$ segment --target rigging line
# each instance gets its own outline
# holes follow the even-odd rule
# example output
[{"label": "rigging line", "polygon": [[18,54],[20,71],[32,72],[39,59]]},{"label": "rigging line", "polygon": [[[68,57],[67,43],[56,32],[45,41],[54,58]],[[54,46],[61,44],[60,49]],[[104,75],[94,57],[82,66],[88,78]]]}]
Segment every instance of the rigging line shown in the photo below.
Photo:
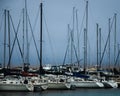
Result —
[{"label": "rigging line", "polygon": [[84,13],[82,20],[81,26],[80,30],[79,35],[80,36],[82,32],[83,26],[84,21],[86,12],[86,7]]},{"label": "rigging line", "polygon": [[[1,22],[0,22],[0,31],[2,29],[2,23],[4,19],[3,19],[4,18],[4,11],[1,17],[1,20],[0,20]],[[1,32],[1,31],[0,32]]]},{"label": "rigging line", "polygon": [[[10,14],[10,19],[13,27],[14,33],[16,36],[17,43],[19,48],[22,59],[23,61],[23,56],[22,52],[19,41],[17,34],[17,33],[19,29],[19,25],[16,32],[13,21],[11,16]],[[19,22],[21,21],[20,19]]]},{"label": "rigging line", "polygon": [[[18,41],[19,43],[17,35],[18,33],[19,28],[21,20],[20,18],[19,21],[17,28],[17,32],[15,29],[12,19],[11,15],[10,14],[10,18],[13,28],[13,29],[15,33],[15,37],[12,48],[11,50],[9,59],[7,67],[8,69],[10,67],[10,63],[13,51],[15,44],[15,43],[17,39],[17,43]],[[22,52],[20,48],[20,44],[18,43],[18,44],[21,55],[23,61],[23,56]]]},{"label": "rigging line", "polygon": [[[22,50],[20,46],[19,40],[17,34],[16,36],[17,42],[20,52],[20,53],[23,60],[23,55]],[[19,28],[19,26],[16,32],[15,29],[12,17],[11,18],[11,14],[10,16],[11,22],[13,27],[14,33],[15,34],[16,34]],[[22,17],[22,12],[21,15],[20,17]],[[21,20],[20,19],[20,21],[21,21]]]},{"label": "rigging line", "polygon": [[[63,62],[63,66],[65,63],[65,62],[67,54],[69,48],[69,44],[68,43],[66,50]],[[70,38],[69,41],[70,43]]]},{"label": "rigging line", "polygon": [[35,46],[37,52],[38,60],[40,60],[39,52],[37,46],[35,39],[35,37],[33,33],[33,31],[30,20],[29,16],[28,15],[28,20],[30,27],[33,39]]},{"label": "rigging line", "polygon": [[[75,55],[79,66],[79,60],[77,54],[77,52],[75,46],[73,39],[72,33],[71,35],[71,39],[73,43],[72,42],[73,46],[74,49],[75,53]],[[71,30],[71,34],[73,31],[74,30]]]},{"label": "rigging line", "polygon": [[[29,26],[31,26],[31,29],[30,29],[32,32],[31,33],[33,32],[34,29],[35,29],[38,20],[38,16],[39,16],[39,8],[38,8],[38,11],[35,18],[34,25],[33,28],[32,28],[32,25],[29,24]],[[30,40],[28,41],[29,47],[30,48],[30,45],[31,43],[30,43],[32,41],[32,38],[33,36],[30,37]],[[27,17],[29,17],[28,12],[27,12],[27,14],[26,13]],[[29,18],[29,22],[30,22],[30,18]],[[38,58],[40,57],[38,56]],[[35,33],[36,31],[34,32]],[[33,41],[34,42],[34,40]],[[32,29],[32,30],[31,29]],[[38,49],[37,50],[38,50]]]},{"label": "rigging line", "polygon": [[[70,18],[69,25],[72,25],[73,23],[73,14],[74,12],[72,10],[72,14]],[[72,7],[75,9],[75,6]],[[73,26],[74,26],[74,25],[73,24]]]},{"label": "rigging line", "polygon": [[[36,15],[36,16],[32,30],[33,29],[34,31],[38,20],[39,14],[39,9],[38,7],[38,11]],[[31,36],[29,41],[29,45],[32,39],[32,36]],[[35,30],[34,34],[36,32]],[[29,16],[28,13],[27,15]]]},{"label": "rigging line", "polygon": [[[65,54],[63,62],[63,66],[65,63],[65,62],[67,54],[69,48],[70,40],[70,35],[68,35],[68,42]],[[68,33],[70,33],[69,30],[70,30],[69,25],[68,23]]]},{"label": "rigging line", "polygon": [[[47,22],[44,14],[43,12],[43,17],[45,18],[43,18],[46,26],[46,30],[48,34],[49,41],[50,45],[53,55],[53,57],[56,57],[54,51],[53,52],[54,49],[52,45],[52,41],[50,37],[50,35],[48,29]],[[54,59],[55,61],[56,64],[56,59]]]},{"label": "rigging line", "polygon": [[[71,25],[73,20],[73,16],[71,15],[69,23]],[[72,14],[73,14],[73,13],[72,12]]]},{"label": "rigging line", "polygon": [[110,33],[109,31],[107,38],[104,49],[102,55],[100,62],[100,66],[101,66],[104,55],[104,54],[106,50],[109,39],[111,31],[112,26],[114,21],[114,18],[113,18],[110,29]]},{"label": "rigging line", "polygon": [[116,67],[119,57],[120,53],[120,48],[118,52],[118,53],[114,66]]},{"label": "rigging line", "polygon": [[90,55],[91,49],[89,37],[86,37],[89,39],[87,39],[89,51],[88,57],[89,57],[88,61],[89,59],[89,65],[91,61],[90,60]]},{"label": "rigging line", "polygon": [[[78,46],[77,44],[78,48],[77,52],[78,50],[78,57],[80,60],[80,45],[79,40],[80,42],[79,34],[78,21],[78,10],[76,8],[76,23],[77,35],[77,40],[78,38],[77,42]],[[78,60],[78,62],[79,62],[79,61]]]}]

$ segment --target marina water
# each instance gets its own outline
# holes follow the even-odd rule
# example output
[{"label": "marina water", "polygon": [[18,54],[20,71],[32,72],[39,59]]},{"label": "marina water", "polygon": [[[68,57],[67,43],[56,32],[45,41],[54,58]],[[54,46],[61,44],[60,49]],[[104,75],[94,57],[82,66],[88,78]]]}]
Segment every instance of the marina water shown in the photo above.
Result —
[{"label": "marina water", "polygon": [[69,90],[53,90],[55,91],[51,90],[50,92],[50,90],[39,92],[0,92],[0,96],[120,96],[120,90],[118,87],[117,89],[115,88],[111,89],[83,89]]}]

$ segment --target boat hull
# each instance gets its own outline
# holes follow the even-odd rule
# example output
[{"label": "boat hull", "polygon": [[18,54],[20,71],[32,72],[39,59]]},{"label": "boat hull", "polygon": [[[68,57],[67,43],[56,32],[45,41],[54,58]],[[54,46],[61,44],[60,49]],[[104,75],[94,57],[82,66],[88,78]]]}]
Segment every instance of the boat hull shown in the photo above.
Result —
[{"label": "boat hull", "polygon": [[103,88],[104,86],[102,83],[98,82],[93,82],[85,81],[81,81],[79,82],[73,82],[72,84],[76,86],[76,88]]},{"label": "boat hull", "polygon": [[34,91],[43,91],[47,89],[48,87],[48,85],[46,84],[37,84],[39,85],[34,85]]},{"label": "boat hull", "polygon": [[0,84],[0,91],[33,91],[33,89],[34,89],[32,85],[28,85],[20,84]]},{"label": "boat hull", "polygon": [[118,86],[117,82],[111,81],[104,81],[101,83],[103,83],[105,88],[117,88]]},{"label": "boat hull", "polygon": [[52,89],[57,90],[61,89],[62,90],[71,89],[71,84],[67,83],[48,83],[48,89]]}]

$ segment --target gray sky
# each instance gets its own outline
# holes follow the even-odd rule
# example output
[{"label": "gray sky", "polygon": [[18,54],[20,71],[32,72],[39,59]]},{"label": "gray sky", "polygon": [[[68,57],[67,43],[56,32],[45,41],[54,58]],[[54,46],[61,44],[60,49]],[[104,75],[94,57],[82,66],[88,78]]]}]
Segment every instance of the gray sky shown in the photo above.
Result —
[{"label": "gray sky", "polygon": [[[78,19],[80,35],[80,59],[83,59],[84,55],[83,54],[83,29],[85,26],[85,19],[82,27],[82,31],[80,31],[83,18],[85,10],[86,3],[85,1],[87,0],[43,0],[44,18],[43,23],[44,21],[43,36],[43,63],[60,64],[63,62],[64,56],[68,41],[67,25],[70,24],[71,29],[73,25],[72,21],[73,11],[73,7],[78,10]],[[102,29],[102,52],[104,47],[108,32],[108,18],[113,18],[115,12],[116,14],[117,12],[117,43],[119,43],[119,38],[120,32],[119,34],[120,29],[119,24],[120,26],[120,10],[119,3],[120,5],[120,0],[88,0],[89,2],[89,10],[88,31],[88,63],[93,64],[95,64],[96,60],[96,23],[99,23],[99,25]],[[11,16],[12,16],[15,27],[17,29],[18,20],[21,18],[22,10],[24,7],[24,0],[0,0],[0,28],[1,26],[0,33],[0,45],[1,51],[0,62],[3,63],[3,36],[4,26],[3,15],[4,9],[6,9],[10,10]],[[38,16],[40,0],[27,0],[27,6],[28,12],[34,32],[34,33],[38,47],[39,49],[39,14]],[[29,27],[29,32],[30,52],[30,61],[31,65],[37,64],[39,63],[37,57],[37,56],[31,35],[30,29]],[[12,62],[13,64],[17,64],[22,63],[22,62],[18,48],[17,43],[16,46],[14,50],[12,58]],[[113,45],[114,41],[113,37],[113,33],[114,27],[111,34],[111,62],[113,62]],[[21,23],[19,32],[18,37],[19,38],[21,43],[21,48],[22,46],[22,23]],[[108,55],[105,55],[105,59],[104,62],[106,63],[108,59]],[[67,59],[66,63],[70,62],[70,59]],[[78,37],[76,35],[76,29],[74,38]],[[12,35],[14,39],[14,34],[12,31]],[[75,47],[76,45],[76,38],[75,40]],[[13,40],[12,38],[11,43]]]}]

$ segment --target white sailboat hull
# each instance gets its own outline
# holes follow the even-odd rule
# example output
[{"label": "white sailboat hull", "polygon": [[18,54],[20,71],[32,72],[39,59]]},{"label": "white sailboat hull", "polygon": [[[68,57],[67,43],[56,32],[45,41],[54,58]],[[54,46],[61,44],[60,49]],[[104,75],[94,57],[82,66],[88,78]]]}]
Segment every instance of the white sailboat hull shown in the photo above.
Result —
[{"label": "white sailboat hull", "polygon": [[103,88],[104,86],[102,83],[98,82],[91,81],[93,82],[89,81],[82,81],[78,82],[74,81],[71,83],[77,87],[75,88]]},{"label": "white sailboat hull", "polygon": [[102,83],[103,83],[105,88],[117,88],[118,86],[117,82],[113,81],[102,81]]},{"label": "white sailboat hull", "polygon": [[42,91],[47,89],[48,87],[48,85],[46,84],[38,84],[34,85],[34,91]]},{"label": "white sailboat hull", "polygon": [[70,89],[71,88],[71,84],[69,83],[48,83],[48,89],[61,89],[65,90],[66,89]]},{"label": "white sailboat hull", "polygon": [[26,84],[28,85],[22,84],[0,84],[0,91],[33,91],[34,90],[33,85]]}]

